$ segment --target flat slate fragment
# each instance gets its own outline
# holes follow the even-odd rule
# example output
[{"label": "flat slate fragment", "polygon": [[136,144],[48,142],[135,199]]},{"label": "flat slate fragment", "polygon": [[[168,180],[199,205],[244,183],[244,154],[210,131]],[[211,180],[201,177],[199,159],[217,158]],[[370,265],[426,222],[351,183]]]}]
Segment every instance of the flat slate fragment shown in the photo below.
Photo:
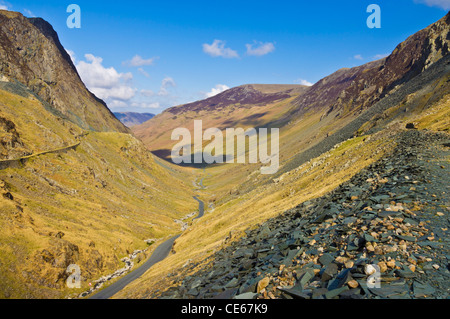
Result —
[{"label": "flat slate fragment", "polygon": [[428,297],[434,294],[436,290],[430,285],[426,283],[422,283],[417,281],[414,281],[413,286],[413,292],[415,297],[418,298],[424,297]]},{"label": "flat slate fragment", "polygon": [[406,285],[397,286],[395,285],[382,285],[381,288],[368,288],[373,294],[383,298],[394,298],[399,297],[408,293],[409,289],[410,288]]}]

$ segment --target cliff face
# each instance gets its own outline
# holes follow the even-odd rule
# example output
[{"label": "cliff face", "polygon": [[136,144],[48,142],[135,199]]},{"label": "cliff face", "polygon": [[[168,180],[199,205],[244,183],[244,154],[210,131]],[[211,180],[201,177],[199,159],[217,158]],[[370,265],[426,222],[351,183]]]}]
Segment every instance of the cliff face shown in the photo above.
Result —
[{"label": "cliff face", "polygon": [[128,132],[127,128],[114,117],[104,102],[89,92],[81,80],[69,56],[62,46],[55,31],[49,23],[39,18],[27,19],[19,13],[0,10],[0,79],[12,82],[17,81],[27,86],[44,101],[48,103],[54,113],[76,124],[84,129],[99,131],[109,131]]}]

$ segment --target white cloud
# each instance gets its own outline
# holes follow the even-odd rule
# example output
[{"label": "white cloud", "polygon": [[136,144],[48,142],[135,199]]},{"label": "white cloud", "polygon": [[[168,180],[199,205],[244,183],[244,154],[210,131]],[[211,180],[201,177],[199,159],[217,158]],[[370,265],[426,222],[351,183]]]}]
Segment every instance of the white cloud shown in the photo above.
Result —
[{"label": "white cloud", "polygon": [[422,3],[427,5],[431,7],[438,7],[445,10],[450,10],[450,0],[414,0],[415,3]]},{"label": "white cloud", "polygon": [[109,88],[99,88],[99,87],[91,89],[92,92],[98,97],[102,99],[109,100],[113,99],[114,100],[118,100],[127,101],[131,99],[135,96],[137,90],[133,88],[125,85],[120,85],[115,87]]},{"label": "white cloud", "polygon": [[254,56],[262,56],[270,53],[274,51],[276,49],[275,48],[274,44],[269,42],[265,43],[261,42],[256,42],[256,41],[252,44],[246,44],[247,50],[247,55]]},{"label": "white cloud", "polygon": [[298,79],[294,81],[294,83],[307,86],[311,86],[314,84],[304,79]]},{"label": "white cloud", "polygon": [[140,91],[141,95],[142,95],[146,97],[151,97],[155,96],[155,92],[151,91],[153,90],[147,90],[143,89]]},{"label": "white cloud", "polygon": [[127,101],[134,97],[137,90],[129,85],[127,82],[133,79],[132,73],[119,73],[112,67],[106,68],[102,65],[103,59],[100,57],[96,57],[91,54],[86,54],[85,57],[86,61],[79,61],[76,66],[81,78],[89,89],[91,91],[98,97],[105,100],[109,104],[116,100]]},{"label": "white cloud", "polygon": [[108,107],[111,109],[124,108],[128,108],[128,104],[126,102],[118,100],[113,100],[108,103]]},{"label": "white cloud", "polygon": [[210,92],[205,93],[205,97],[207,98],[212,97],[225,91],[229,89],[231,89],[226,85],[222,84],[218,84],[213,88],[212,88]]},{"label": "white cloud", "polygon": [[131,107],[137,108],[148,109],[157,109],[161,107],[160,103],[158,102],[151,103],[145,102],[133,102],[132,104],[131,102]]},{"label": "white cloud", "polygon": [[162,81],[160,89],[158,93],[159,96],[168,96],[169,94],[169,93],[168,89],[171,87],[176,87],[176,84],[172,77],[165,77]]},{"label": "white cloud", "polygon": [[229,48],[225,47],[226,42],[221,40],[216,39],[211,45],[207,44],[203,44],[203,52],[213,57],[234,58],[239,58],[239,56],[237,52]]},{"label": "white cloud", "polygon": [[355,54],[354,59],[359,60],[363,60],[365,59],[361,56],[363,55],[357,54],[359,55],[356,55]]},{"label": "white cloud", "polygon": [[126,61],[122,63],[123,65],[131,67],[140,67],[144,66],[153,65],[155,60],[159,58],[155,57],[151,58],[148,59],[145,59],[138,55],[135,55],[130,61]]}]

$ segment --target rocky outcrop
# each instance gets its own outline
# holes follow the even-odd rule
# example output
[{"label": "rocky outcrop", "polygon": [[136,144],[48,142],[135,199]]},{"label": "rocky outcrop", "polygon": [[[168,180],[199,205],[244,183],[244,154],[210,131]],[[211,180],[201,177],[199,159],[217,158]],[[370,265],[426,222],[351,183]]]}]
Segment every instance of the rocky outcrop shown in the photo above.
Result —
[{"label": "rocky outcrop", "polygon": [[109,110],[104,102],[89,92],[81,80],[69,56],[62,46],[55,31],[49,23],[42,19],[38,18],[27,19],[19,13],[0,10],[0,78],[13,83],[17,81],[29,87],[37,96],[48,104],[52,112],[78,125],[84,129],[100,131],[109,131],[128,132],[127,128],[120,123]]},{"label": "rocky outcrop", "polygon": [[15,123],[8,119],[0,116],[0,132],[2,133],[0,137],[0,159],[8,158],[8,156],[15,157],[21,156],[24,152],[26,153],[27,151],[24,145],[18,132],[17,131]]}]

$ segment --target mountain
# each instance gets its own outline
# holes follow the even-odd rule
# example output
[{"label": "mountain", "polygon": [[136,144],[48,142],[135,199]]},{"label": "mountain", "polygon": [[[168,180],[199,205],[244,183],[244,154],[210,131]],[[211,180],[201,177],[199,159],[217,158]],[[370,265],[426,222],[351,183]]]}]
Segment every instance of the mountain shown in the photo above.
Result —
[{"label": "mountain", "polygon": [[[64,49],[62,48],[52,27],[42,19],[27,19],[18,13],[0,10],[0,228],[0,298],[57,298],[76,297],[104,276],[127,271],[133,265],[139,265],[156,247],[152,244],[180,232],[179,220],[192,213],[199,206],[192,196],[191,172],[169,164],[153,156],[109,110],[106,106],[86,89]],[[70,274],[66,271],[70,265],[77,265],[81,273],[81,288],[69,289],[66,282]]]},{"label": "mountain", "polygon": [[87,90],[69,56],[61,44],[55,31],[49,23],[40,18],[27,18],[19,13],[4,10],[0,10],[0,74],[10,82],[19,82],[31,89],[34,94],[41,99],[48,110],[59,117],[66,119],[85,129],[100,131],[106,131],[129,132],[127,128],[117,120],[107,107],[105,103]]},{"label": "mountain", "polygon": [[257,126],[282,116],[286,111],[286,105],[295,98],[304,93],[308,88],[301,85],[280,85],[253,84],[244,85],[227,90],[213,97],[191,103],[170,108],[146,122],[132,128],[137,137],[141,139],[152,152],[165,159],[170,159],[170,151],[176,142],[171,141],[171,130],[180,127],[186,127],[192,130],[194,119],[203,119],[203,127],[216,127],[221,129],[240,126],[245,127]]},{"label": "mountain", "polygon": [[154,114],[148,113],[123,112],[114,112],[114,114],[118,120],[119,119],[125,126],[130,127],[130,128],[134,126],[139,125],[149,120],[155,116]]},{"label": "mountain", "polygon": [[[244,297],[271,298],[335,298],[448,297],[446,274],[449,236],[445,227],[448,215],[447,180],[448,172],[450,116],[450,14],[404,41],[386,58],[353,68],[339,70],[310,87],[295,85],[249,84],[233,88],[207,99],[171,108],[131,130],[125,127],[102,102],[86,89],[52,27],[42,19],[28,19],[17,13],[0,10],[0,222],[0,298],[75,298],[98,283],[125,273],[148,258],[160,242],[178,235],[169,255],[117,294],[118,298],[229,298],[245,293]],[[260,175],[262,163],[246,164],[207,165],[202,170],[170,164],[171,131],[179,126],[193,130],[193,121],[203,119],[203,127],[280,128],[280,168],[275,175]],[[382,290],[366,289],[368,265],[376,264],[384,270]],[[68,268],[76,264],[81,271],[80,288],[67,288]],[[199,206],[194,196],[205,203],[203,218],[192,218]]]},{"label": "mountain", "polygon": [[170,132],[176,127],[185,127],[192,129],[193,119],[202,119],[205,127],[217,127],[221,129],[228,127],[268,126],[281,128],[289,138],[283,141],[285,157],[291,157],[313,146],[344,127],[383,98],[393,93],[405,83],[412,79],[449,53],[449,35],[450,13],[442,19],[411,36],[399,45],[388,57],[356,67],[341,69],[319,81],[311,87],[289,86],[272,86],[271,90],[264,92],[261,88],[266,86],[245,85],[228,90],[214,97],[192,103],[171,108],[142,125],[133,128],[133,132],[142,140],[153,153],[170,160],[169,152],[176,143],[170,139]]},{"label": "mountain", "polygon": [[[155,154],[161,153],[168,159],[167,152],[175,144],[170,140],[170,131],[176,127],[187,127],[196,119],[208,123],[202,127],[280,127],[280,168],[277,174],[264,176],[260,172],[261,164],[230,164],[205,166],[201,178],[201,195],[211,210],[178,238],[171,256],[118,294],[116,298],[232,298],[238,295],[242,298],[448,298],[448,280],[441,281],[448,266],[446,243],[450,240],[446,226],[449,212],[446,179],[449,168],[450,122],[450,12],[445,17],[406,39],[386,58],[353,68],[339,70],[300,92],[261,104],[242,104],[224,98],[218,109],[208,100],[193,105],[176,107],[174,114],[169,110],[133,130]],[[382,269],[382,285],[380,289],[366,289],[368,274],[366,267],[374,263]],[[155,133],[157,118],[159,126],[169,131],[160,130]],[[233,88],[223,96],[233,96]],[[251,120],[243,121],[245,112]]]},{"label": "mountain", "polygon": [[225,91],[212,97],[199,101],[171,108],[166,111],[176,115],[187,112],[214,111],[225,108],[229,106],[237,104],[242,105],[266,105],[292,96],[292,94],[302,92],[305,87],[298,85],[243,85]]}]

